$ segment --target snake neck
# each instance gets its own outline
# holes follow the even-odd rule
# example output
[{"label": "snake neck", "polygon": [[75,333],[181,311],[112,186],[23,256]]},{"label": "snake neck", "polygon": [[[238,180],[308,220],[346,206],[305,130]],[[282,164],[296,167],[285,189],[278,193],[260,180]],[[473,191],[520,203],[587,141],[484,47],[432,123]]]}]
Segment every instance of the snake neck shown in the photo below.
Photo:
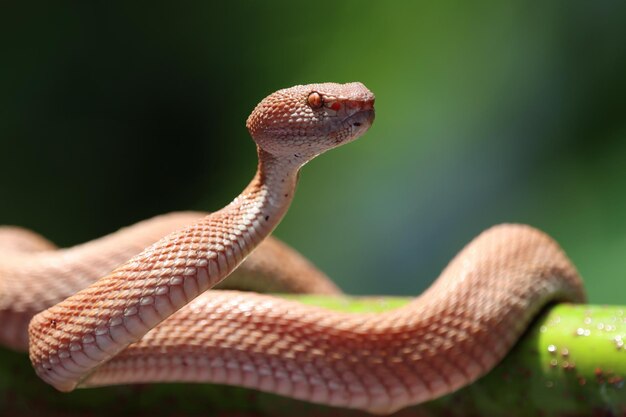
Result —
[{"label": "snake neck", "polygon": [[221,217],[231,218],[235,221],[233,228],[242,231],[250,239],[244,239],[252,244],[246,245],[246,255],[275,229],[287,211],[293,199],[298,178],[298,173],[302,164],[295,155],[292,159],[279,158],[259,147],[257,151],[259,161],[257,171],[253,179],[243,192],[228,205],[218,212]]}]

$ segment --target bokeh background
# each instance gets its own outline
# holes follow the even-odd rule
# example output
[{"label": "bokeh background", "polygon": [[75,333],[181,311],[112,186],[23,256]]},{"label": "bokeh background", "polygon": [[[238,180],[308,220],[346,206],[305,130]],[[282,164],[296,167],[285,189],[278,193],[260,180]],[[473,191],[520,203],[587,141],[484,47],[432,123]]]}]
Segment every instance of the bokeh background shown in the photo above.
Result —
[{"label": "bokeh background", "polygon": [[361,80],[377,94],[377,121],[364,139],[326,154],[305,167],[293,206],[275,234],[300,250],[351,294],[415,294],[424,289],[463,245],[485,228],[501,222],[525,222],[554,235],[581,270],[593,303],[626,304],[626,3],[603,1],[525,2],[364,2],[360,1],[272,2],[233,1],[216,4],[205,2],[142,3],[79,2],[65,8],[54,2],[2,4],[0,14],[0,223],[30,227],[62,245],[74,245],[156,214],[177,210],[216,210],[228,202],[248,183],[256,168],[256,156],[243,122],[257,101],[276,89],[302,83]]}]

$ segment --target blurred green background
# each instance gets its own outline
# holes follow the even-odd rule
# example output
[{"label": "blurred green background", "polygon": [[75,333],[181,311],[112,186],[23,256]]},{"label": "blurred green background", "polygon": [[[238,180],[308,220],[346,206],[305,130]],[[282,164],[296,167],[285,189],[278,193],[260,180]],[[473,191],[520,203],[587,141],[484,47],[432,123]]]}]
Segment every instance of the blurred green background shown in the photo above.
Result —
[{"label": "blurred green background", "polygon": [[579,267],[593,303],[626,303],[626,3],[602,1],[524,2],[271,2],[235,1],[227,2],[139,3],[78,2],[67,8],[54,3],[2,5],[0,17],[0,223],[30,227],[64,246],[79,243],[159,213],[184,209],[215,210],[230,201],[248,182],[256,168],[256,156],[243,122],[256,103],[276,89],[302,83],[361,81],[377,94],[377,121],[364,139],[329,153],[305,167],[294,204],[276,234],[309,257],[350,293],[413,294],[423,290],[463,245],[485,228],[500,222],[525,222],[554,235]]}]

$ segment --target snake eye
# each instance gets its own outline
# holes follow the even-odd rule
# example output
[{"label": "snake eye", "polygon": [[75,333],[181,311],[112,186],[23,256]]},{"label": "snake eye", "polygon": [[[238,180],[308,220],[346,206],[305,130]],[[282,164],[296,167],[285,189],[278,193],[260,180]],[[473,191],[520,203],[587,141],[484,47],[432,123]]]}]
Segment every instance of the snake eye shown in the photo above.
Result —
[{"label": "snake eye", "polygon": [[316,109],[317,109],[321,108],[323,104],[323,100],[320,94],[316,92],[311,92],[313,93],[310,93],[307,99],[308,104],[311,108]]}]

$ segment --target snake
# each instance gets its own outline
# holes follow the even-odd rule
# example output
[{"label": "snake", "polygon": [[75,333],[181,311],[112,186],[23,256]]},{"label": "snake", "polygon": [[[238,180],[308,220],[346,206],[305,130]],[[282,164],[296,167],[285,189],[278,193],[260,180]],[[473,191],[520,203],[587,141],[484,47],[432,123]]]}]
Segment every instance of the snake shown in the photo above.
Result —
[{"label": "snake", "polygon": [[[56,249],[49,241],[25,229],[9,227],[0,228],[0,343],[28,352],[35,371],[42,379],[64,393],[79,387],[158,382],[191,382],[236,385],[321,404],[385,414],[450,393],[486,374],[502,360],[541,309],[555,301],[584,302],[585,295],[581,277],[564,252],[550,236],[528,225],[502,223],[483,232],[458,253],[429,288],[403,307],[379,313],[351,313],[334,311],[269,294],[239,290],[247,288],[335,294],[340,290],[296,251],[269,236],[286,213],[293,198],[301,167],[319,155],[361,137],[373,125],[375,95],[360,82],[298,85],[273,92],[257,105],[245,123],[258,151],[258,170],[248,186],[229,204],[214,213],[185,212],[159,216],[74,248]],[[232,280],[232,289],[211,290]]]}]

